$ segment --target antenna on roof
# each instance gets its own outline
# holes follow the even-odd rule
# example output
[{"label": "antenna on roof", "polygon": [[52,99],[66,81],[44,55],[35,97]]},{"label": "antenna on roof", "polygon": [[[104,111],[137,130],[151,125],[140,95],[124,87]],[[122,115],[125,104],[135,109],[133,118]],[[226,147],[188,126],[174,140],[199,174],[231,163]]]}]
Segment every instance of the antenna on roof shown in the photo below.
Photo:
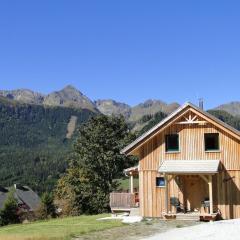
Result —
[{"label": "antenna on roof", "polygon": [[198,101],[199,99],[199,107],[202,111],[204,109],[204,105],[203,107],[204,103],[203,98],[199,98]]}]

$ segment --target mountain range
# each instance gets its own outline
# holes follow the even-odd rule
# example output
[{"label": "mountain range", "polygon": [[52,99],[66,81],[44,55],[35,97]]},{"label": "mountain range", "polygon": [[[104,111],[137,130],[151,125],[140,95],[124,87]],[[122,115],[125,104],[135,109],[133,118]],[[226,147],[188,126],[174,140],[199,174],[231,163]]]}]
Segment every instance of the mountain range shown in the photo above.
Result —
[{"label": "mountain range", "polygon": [[160,111],[168,115],[170,113],[180,106],[178,103],[172,103],[168,104],[162,101],[149,99],[144,102],[132,107],[127,104],[118,102],[114,100],[110,99],[99,100],[93,101],[86,96],[74,87],[69,85],[59,91],[55,91],[47,95],[32,91],[28,89],[6,90],[0,90],[0,96],[6,97],[10,100],[14,100],[20,102],[20,103],[31,104],[46,106],[51,106],[66,107],[78,109],[87,109],[91,111],[96,113],[100,113],[108,115],[117,115],[121,114],[125,116],[126,120],[134,126],[136,130],[140,130],[143,125],[139,123],[142,117],[146,115],[153,115]]},{"label": "mountain range", "polygon": [[71,85],[68,85],[63,89],[59,91],[55,91],[47,95],[42,94],[28,89],[7,90],[2,90],[0,91],[0,95],[7,98],[11,100],[15,100],[23,103],[30,104],[42,105],[51,106],[56,106],[69,107],[79,109],[88,109],[96,112],[97,110],[94,103],[87,97]]},{"label": "mountain range", "polygon": [[[94,112],[99,112],[108,115],[116,114],[120,114],[124,115],[129,122],[135,122],[141,119],[142,116],[147,115],[152,115],[160,111],[166,114],[170,113],[180,106],[175,102],[168,104],[161,100],[157,100],[149,99],[137,105],[132,107],[125,103],[118,102],[112,99],[92,100],[86,96],[76,88],[70,85],[68,85],[61,90],[53,92],[47,95],[33,91],[28,89],[6,90],[0,90],[0,96],[23,103],[29,104],[33,104],[47,106],[57,106],[68,107],[78,109],[87,109]],[[235,102],[226,103],[216,107],[215,110],[222,110],[227,112],[234,116],[240,115],[240,102],[235,101]]]}]

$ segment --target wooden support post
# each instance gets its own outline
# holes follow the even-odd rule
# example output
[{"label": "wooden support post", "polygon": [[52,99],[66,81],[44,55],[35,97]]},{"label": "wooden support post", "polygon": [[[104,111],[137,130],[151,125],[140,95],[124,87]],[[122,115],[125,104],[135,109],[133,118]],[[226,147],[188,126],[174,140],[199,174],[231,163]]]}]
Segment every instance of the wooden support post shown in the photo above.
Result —
[{"label": "wooden support post", "polygon": [[168,213],[168,176],[166,173],[165,176],[164,175],[166,183],[165,192],[165,211],[167,215]]},{"label": "wooden support post", "polygon": [[133,174],[131,174],[130,177],[130,191],[133,195],[134,191],[134,187],[133,178]]},{"label": "wooden support post", "polygon": [[206,176],[202,175],[198,175],[208,184],[209,182],[209,180]]},{"label": "wooden support post", "polygon": [[208,181],[209,189],[209,195],[210,209],[210,214],[213,214],[213,196],[212,181],[212,175],[209,175],[209,183]]}]

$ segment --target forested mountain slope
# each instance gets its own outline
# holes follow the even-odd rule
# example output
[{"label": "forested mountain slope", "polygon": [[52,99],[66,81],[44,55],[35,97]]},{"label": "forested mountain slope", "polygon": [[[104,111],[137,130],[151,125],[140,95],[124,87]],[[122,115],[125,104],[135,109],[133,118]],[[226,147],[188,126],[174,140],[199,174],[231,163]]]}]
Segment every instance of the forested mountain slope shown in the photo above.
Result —
[{"label": "forested mountain slope", "polygon": [[226,112],[234,116],[240,116],[240,103],[239,101],[235,101],[235,102],[226,103],[219,106],[214,109],[217,110],[221,110]]},{"label": "forested mountain slope", "polygon": [[208,112],[222,121],[228,124],[238,130],[240,130],[240,117],[238,116],[234,116],[227,112],[223,110],[208,110]]},{"label": "forested mountain slope", "polygon": [[69,122],[73,117],[76,121],[75,128],[78,127],[90,117],[96,114],[87,109],[77,110],[72,108],[56,107],[49,107],[37,105],[21,104],[17,102],[8,100],[2,97],[0,99],[0,152],[0,185],[7,186],[17,182],[31,186],[35,190],[42,191],[51,188],[61,173],[65,170],[67,163],[67,154],[71,148],[74,137],[75,129],[71,129],[73,136],[69,137]]}]

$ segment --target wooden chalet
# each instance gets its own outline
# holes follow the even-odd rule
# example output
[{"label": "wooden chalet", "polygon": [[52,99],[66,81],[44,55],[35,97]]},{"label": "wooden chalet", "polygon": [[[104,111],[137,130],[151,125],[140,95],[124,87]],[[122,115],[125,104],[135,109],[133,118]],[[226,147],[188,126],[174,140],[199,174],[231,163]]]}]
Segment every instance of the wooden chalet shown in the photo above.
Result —
[{"label": "wooden chalet", "polygon": [[[217,216],[225,219],[240,218],[240,132],[206,112],[200,108],[190,103],[186,103],[162,121],[122,150],[123,154],[139,156],[139,164],[137,168],[127,169],[131,176],[131,170],[135,176],[137,171],[139,179],[139,199],[140,215],[144,217],[177,218],[181,216],[196,216],[201,219],[214,220]],[[130,193],[133,194],[133,187]],[[134,206],[133,202],[129,207]]]}]

